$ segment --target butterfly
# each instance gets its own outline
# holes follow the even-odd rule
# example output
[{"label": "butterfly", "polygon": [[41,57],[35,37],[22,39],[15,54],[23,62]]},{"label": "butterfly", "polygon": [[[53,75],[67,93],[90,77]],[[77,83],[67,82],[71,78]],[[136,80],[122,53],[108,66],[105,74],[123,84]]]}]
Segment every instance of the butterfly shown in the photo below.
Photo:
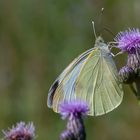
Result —
[{"label": "butterfly", "polygon": [[117,68],[113,59],[113,57],[108,45],[106,44],[101,36],[100,36],[96,38],[96,39],[94,47],[88,50],[79,56],[71,62],[55,81],[50,88],[48,96],[48,107],[52,108],[55,112],[59,113],[59,105],[62,101],[66,101],[68,102],[74,100],[79,100],[87,102],[89,106],[89,111],[88,115],[95,116],[97,116],[105,114],[113,110],[119,106],[123,98],[123,91],[121,83],[120,84]]}]

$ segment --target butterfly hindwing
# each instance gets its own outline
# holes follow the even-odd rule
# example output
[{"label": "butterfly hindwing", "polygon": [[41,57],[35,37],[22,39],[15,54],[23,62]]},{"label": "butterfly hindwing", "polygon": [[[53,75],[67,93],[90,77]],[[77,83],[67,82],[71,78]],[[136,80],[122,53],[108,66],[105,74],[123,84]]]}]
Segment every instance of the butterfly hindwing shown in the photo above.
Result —
[{"label": "butterfly hindwing", "polygon": [[118,79],[118,76],[117,69],[114,63],[112,56],[107,54],[103,56],[102,55],[100,50],[96,51],[96,54],[92,53],[91,53],[83,66],[83,67],[76,81],[75,93],[77,97],[78,98],[87,102],[88,104],[89,102],[90,110],[89,115],[96,116],[104,114],[111,111],[118,106],[121,102],[123,97],[123,93],[122,88]]}]

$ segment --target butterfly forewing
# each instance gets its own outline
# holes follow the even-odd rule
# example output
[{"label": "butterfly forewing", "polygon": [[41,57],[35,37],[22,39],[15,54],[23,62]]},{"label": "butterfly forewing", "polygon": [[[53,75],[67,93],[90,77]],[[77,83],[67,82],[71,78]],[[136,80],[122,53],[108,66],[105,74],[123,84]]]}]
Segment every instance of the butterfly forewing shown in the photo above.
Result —
[{"label": "butterfly forewing", "polygon": [[[58,106],[60,102],[61,101],[65,99],[66,95],[70,97],[70,99],[74,98],[74,95],[72,98],[71,91],[72,89],[76,79],[79,71],[81,67],[81,66],[86,59],[87,57],[93,49],[92,47],[90,50],[88,50],[72,61],[69,65],[55,81],[52,85],[49,91],[48,98],[48,106],[50,107],[54,107],[52,108],[56,111],[54,112],[58,112],[57,109],[58,111]],[[68,95],[69,94],[71,95]]]}]

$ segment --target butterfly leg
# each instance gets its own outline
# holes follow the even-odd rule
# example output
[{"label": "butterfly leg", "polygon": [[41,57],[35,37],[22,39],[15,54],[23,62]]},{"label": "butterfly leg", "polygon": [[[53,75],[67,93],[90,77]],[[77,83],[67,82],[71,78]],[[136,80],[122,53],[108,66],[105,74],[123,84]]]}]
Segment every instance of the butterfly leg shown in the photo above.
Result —
[{"label": "butterfly leg", "polygon": [[119,55],[123,54],[123,52],[118,52],[117,54],[113,54],[111,51],[111,55],[114,57],[118,56]]}]

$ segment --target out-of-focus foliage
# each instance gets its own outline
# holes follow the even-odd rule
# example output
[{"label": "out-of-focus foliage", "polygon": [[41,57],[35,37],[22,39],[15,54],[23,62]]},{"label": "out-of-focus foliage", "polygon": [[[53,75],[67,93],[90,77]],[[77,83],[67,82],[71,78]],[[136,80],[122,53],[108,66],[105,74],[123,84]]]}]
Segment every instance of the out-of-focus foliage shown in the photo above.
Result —
[{"label": "out-of-focus foliage", "polygon": [[[110,41],[114,38],[109,32],[105,32],[102,28],[105,27],[110,29],[115,35],[118,31],[132,27],[140,27],[139,9],[140,1],[138,0],[69,0],[1,0],[0,3],[0,129],[6,128],[14,123],[18,121],[33,121],[36,127],[37,137],[38,140],[57,140],[61,131],[63,130],[65,126],[59,115],[48,109],[46,105],[48,89],[57,76],[77,55],[94,46],[94,39],[91,21],[94,20],[96,25],[97,34],[101,33],[103,37],[106,41]],[[140,108],[134,95],[133,95],[127,86],[125,89],[125,94],[123,102],[116,110],[106,115],[99,117],[90,117],[86,118],[87,139],[90,140],[133,140],[131,139],[139,140],[140,120]],[[117,64],[122,65],[125,60],[122,55],[115,59]],[[100,22],[100,12],[103,6],[106,10],[102,16],[102,22]]]}]

